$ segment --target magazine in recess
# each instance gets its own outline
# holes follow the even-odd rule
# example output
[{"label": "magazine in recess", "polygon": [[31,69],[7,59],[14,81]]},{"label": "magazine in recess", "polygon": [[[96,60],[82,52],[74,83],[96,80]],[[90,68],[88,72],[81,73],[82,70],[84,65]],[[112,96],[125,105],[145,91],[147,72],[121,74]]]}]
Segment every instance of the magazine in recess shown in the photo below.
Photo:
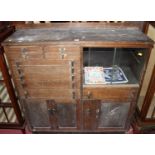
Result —
[{"label": "magazine in recess", "polygon": [[113,83],[121,83],[119,84],[123,83],[127,83],[128,81],[128,80],[123,71],[120,67],[116,66],[114,67],[86,67],[84,68],[85,78],[85,84],[108,84],[112,82]]}]

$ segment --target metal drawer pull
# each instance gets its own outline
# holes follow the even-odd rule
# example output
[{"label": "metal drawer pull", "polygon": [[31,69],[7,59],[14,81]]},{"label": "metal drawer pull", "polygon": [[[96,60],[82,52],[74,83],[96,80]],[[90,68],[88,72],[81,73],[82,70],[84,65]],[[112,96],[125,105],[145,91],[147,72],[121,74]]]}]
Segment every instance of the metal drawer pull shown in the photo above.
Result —
[{"label": "metal drawer pull", "polygon": [[24,76],[23,72],[20,67],[20,63],[18,62],[16,62],[16,66],[20,80],[23,80]]},{"label": "metal drawer pull", "polygon": [[74,81],[74,76],[75,78],[74,71],[74,61],[70,61],[69,63],[70,67],[70,70],[71,80]]},{"label": "metal drawer pull", "polygon": [[72,99],[75,99],[76,97],[75,92],[72,92]]},{"label": "metal drawer pull", "polygon": [[22,48],[21,50],[22,56],[25,60],[26,59],[28,55],[27,54],[27,49],[26,48]]},{"label": "metal drawer pull", "polygon": [[76,99],[75,86],[75,81],[74,68],[74,61],[72,60],[73,61],[69,61],[70,69],[70,77],[71,83],[72,95],[72,99]]},{"label": "metal drawer pull", "polygon": [[72,83],[72,87],[74,90],[75,86],[75,83]]},{"label": "metal drawer pull", "polygon": [[18,74],[20,80],[20,84],[24,92],[24,95],[26,99],[28,96],[28,92],[29,91],[25,90],[26,83],[25,85],[24,75],[23,72],[20,67],[20,62],[16,62],[16,66]]},{"label": "metal drawer pull", "polygon": [[73,82],[75,79],[75,75],[73,74],[71,74],[71,81]]},{"label": "metal drawer pull", "polygon": [[15,62],[17,70],[18,69],[20,69],[20,68],[19,65],[20,67],[20,62]]},{"label": "metal drawer pull", "polygon": [[67,55],[65,51],[67,50],[64,48],[59,48],[59,52],[62,60],[63,59],[67,56]]}]

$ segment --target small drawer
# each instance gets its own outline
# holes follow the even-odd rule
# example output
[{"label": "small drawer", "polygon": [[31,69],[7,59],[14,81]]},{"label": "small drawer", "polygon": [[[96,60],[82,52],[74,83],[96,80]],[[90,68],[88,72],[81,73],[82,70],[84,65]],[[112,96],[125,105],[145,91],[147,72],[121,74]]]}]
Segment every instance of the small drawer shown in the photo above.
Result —
[{"label": "small drawer", "polygon": [[96,87],[98,88],[94,87],[84,87],[83,92],[83,98],[86,99],[95,99],[111,101],[128,101],[132,100],[136,97],[137,93],[138,87],[137,88],[135,87],[136,88],[130,87]]},{"label": "small drawer", "polygon": [[9,47],[5,47],[5,51],[8,58],[8,59],[13,60],[17,58],[29,59],[33,58],[32,59],[44,58],[44,55],[43,48],[39,46],[13,46]]},{"label": "small drawer", "polygon": [[70,47],[66,46],[68,47],[64,46],[46,46],[44,49],[45,54],[45,58],[47,59],[51,59],[58,60],[56,59],[60,60],[58,59],[69,60],[79,60],[80,58],[80,47]]}]

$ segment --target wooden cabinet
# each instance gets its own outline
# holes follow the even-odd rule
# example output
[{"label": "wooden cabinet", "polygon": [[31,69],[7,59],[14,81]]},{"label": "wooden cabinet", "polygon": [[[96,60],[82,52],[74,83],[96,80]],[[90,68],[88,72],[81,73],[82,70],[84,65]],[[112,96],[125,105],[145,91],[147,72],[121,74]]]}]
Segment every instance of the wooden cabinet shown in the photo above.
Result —
[{"label": "wooden cabinet", "polygon": [[[33,132],[82,132],[86,133],[119,132],[125,132],[129,127],[135,109],[137,96],[139,91],[151,49],[154,43],[140,31],[135,28],[104,28],[100,26],[91,26],[89,27],[64,27],[40,29],[19,29],[3,43],[5,50],[13,76],[13,79],[24,108],[24,112],[30,127]],[[89,67],[102,67],[104,71],[103,77],[105,81],[99,84],[87,84],[86,77],[85,68]],[[124,82],[114,81],[114,73],[121,72]],[[109,81],[108,80],[105,73],[106,69],[111,69],[112,72],[108,75]]]}]

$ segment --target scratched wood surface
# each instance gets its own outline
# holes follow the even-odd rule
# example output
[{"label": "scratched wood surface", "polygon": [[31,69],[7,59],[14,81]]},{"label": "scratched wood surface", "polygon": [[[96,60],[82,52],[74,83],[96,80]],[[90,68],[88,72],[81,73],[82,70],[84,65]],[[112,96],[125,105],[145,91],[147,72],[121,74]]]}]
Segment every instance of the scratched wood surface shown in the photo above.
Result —
[{"label": "scratched wood surface", "polygon": [[138,29],[134,28],[80,28],[58,29],[45,28],[43,29],[21,29],[17,30],[14,34],[7,39],[5,40],[4,44],[11,43],[20,43],[18,44],[33,42],[53,42],[53,41],[57,42],[61,41],[65,42],[70,41],[76,42],[89,41],[96,41],[109,42],[107,41],[114,42],[137,42],[152,43],[152,40],[150,39],[145,35]]}]

